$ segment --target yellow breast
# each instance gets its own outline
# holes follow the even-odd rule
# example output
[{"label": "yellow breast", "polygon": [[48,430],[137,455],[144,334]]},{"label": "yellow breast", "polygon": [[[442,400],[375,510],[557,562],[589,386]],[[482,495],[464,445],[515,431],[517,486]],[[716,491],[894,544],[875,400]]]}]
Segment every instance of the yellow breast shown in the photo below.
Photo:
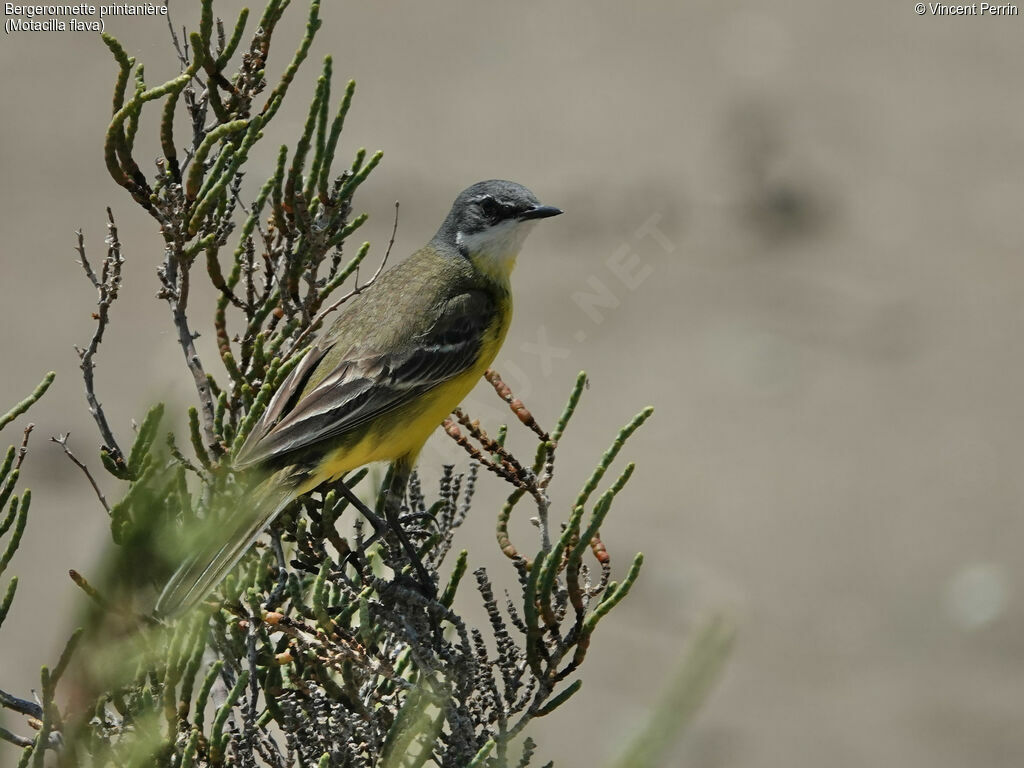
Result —
[{"label": "yellow breast", "polygon": [[303,493],[368,463],[401,459],[414,460],[429,436],[478,383],[485,370],[491,365],[502,345],[511,320],[511,302],[506,300],[498,313],[498,319],[485,335],[477,362],[473,367],[434,388],[408,404],[380,416],[372,423],[358,442],[341,447],[329,453],[298,492]]}]

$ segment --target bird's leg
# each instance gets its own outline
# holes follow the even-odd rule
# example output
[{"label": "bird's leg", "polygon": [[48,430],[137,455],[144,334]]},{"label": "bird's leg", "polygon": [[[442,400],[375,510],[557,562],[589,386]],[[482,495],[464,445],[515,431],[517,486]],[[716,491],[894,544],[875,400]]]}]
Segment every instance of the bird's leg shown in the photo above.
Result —
[{"label": "bird's leg", "polygon": [[[374,530],[373,534],[363,545],[364,549],[382,538],[389,529],[395,534],[418,576],[420,591],[430,598],[436,597],[436,587],[423,564],[417,552],[402,529],[399,519],[406,486],[412,469],[411,462],[399,460],[393,464],[385,505],[385,522],[362,502],[343,480],[337,486],[341,493],[370,523]],[[351,552],[350,557],[357,553]]]},{"label": "bird's leg", "polygon": [[374,531],[374,535],[370,540],[366,542],[367,546],[383,536],[387,529],[387,523],[365,505],[343,480],[336,485],[341,493],[370,523]]},{"label": "bird's leg", "polygon": [[425,596],[432,599],[436,596],[436,588],[418,553],[402,529],[399,518],[407,484],[411,474],[413,461],[406,459],[399,459],[392,463],[390,482],[385,503],[385,516],[387,523],[398,539],[417,575],[421,589]]},{"label": "bird's leg", "polygon": [[[388,528],[387,523],[367,507],[350,488],[343,479],[337,486],[341,493],[370,523],[374,531],[373,535],[361,545],[364,550],[378,540],[383,538]],[[356,550],[350,550],[342,562],[352,565],[358,573],[360,571],[359,554]]]}]

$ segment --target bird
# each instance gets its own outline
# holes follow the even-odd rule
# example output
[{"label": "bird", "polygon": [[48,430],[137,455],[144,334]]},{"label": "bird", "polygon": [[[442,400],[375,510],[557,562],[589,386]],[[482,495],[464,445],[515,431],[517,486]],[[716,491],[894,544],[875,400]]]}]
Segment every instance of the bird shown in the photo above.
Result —
[{"label": "bird", "polygon": [[[426,590],[433,590],[427,574],[397,522],[400,503],[419,452],[432,432],[466,397],[495,358],[509,330],[513,308],[510,277],[526,236],[538,220],[562,214],[561,209],[543,204],[521,183],[486,179],[461,191],[433,238],[404,261],[383,272],[370,288],[354,294],[280,385],[234,459],[233,469],[262,477],[245,509],[235,509],[204,533],[161,592],[155,610],[157,616],[175,617],[205,598],[220,583],[268,525],[293,499],[368,463],[391,462],[391,481],[385,506],[386,526],[397,535]],[[342,482],[339,488],[379,528],[382,524]]]}]

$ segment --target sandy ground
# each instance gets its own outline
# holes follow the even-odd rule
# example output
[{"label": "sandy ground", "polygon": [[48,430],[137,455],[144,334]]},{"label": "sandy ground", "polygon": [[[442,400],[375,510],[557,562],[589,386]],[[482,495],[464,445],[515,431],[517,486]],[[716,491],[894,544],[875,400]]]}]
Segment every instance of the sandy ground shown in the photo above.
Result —
[{"label": "sandy ground", "polygon": [[[667,764],[702,768],[798,766],[1018,766],[1024,758],[1024,565],[1020,564],[1024,358],[1020,345],[1024,182],[1023,17],[920,17],[909,0],[824,4],[806,0],[722,3],[389,3],[332,3],[313,55],[335,54],[335,71],[360,83],[342,149],[381,147],[386,159],[359,197],[380,253],[396,198],[404,204],[395,254],[406,254],[428,238],[458,190],[481,177],[513,177],[567,212],[533,234],[517,271],[518,316],[499,363],[541,417],[552,419],[576,371],[585,367],[593,383],[562,454],[562,507],[618,426],[648,402],[659,412],[624,452],[640,469],[604,533],[620,573],[634,551],[644,550],[648,565],[633,595],[605,624],[585,667],[583,692],[565,710],[532,730],[544,756],[565,767],[599,765],[638,727],[703,616],[722,610],[739,624],[739,640],[725,677]],[[1,39],[0,304],[4,310],[0,404],[22,396],[50,368],[59,373],[51,395],[31,416],[38,425],[25,476],[36,495],[26,541],[13,564],[23,583],[0,645],[4,688],[25,692],[59,650],[79,598],[65,574],[70,566],[89,572],[106,540],[106,520],[80,475],[45,438],[71,430],[71,446],[87,457],[96,447],[71,346],[90,335],[93,294],[73,261],[74,229],[82,227],[94,255],[102,249],[104,204],[115,206],[127,252],[126,292],[99,360],[99,389],[119,434],[157,397],[186,403],[191,387],[156,291],[157,240],[152,225],[105,176],[100,149],[114,67],[95,34],[12,34]],[[108,27],[144,59],[151,82],[176,70],[161,21],[121,18]],[[314,72],[309,69],[253,171],[266,174],[274,143],[296,135]],[[493,521],[481,505],[461,544],[488,551]],[[594,310],[584,297],[603,288],[613,298]]]}]

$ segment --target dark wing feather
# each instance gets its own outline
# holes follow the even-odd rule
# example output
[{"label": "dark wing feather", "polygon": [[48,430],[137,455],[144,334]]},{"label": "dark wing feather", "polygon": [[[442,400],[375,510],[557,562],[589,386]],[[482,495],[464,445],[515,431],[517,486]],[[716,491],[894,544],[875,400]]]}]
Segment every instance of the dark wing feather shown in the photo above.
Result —
[{"label": "dark wing feather", "polygon": [[236,468],[243,468],[259,461],[252,456],[260,442],[295,404],[310,377],[329,350],[329,345],[324,346],[317,344],[307,350],[302,359],[279,386],[264,412],[253,427],[235,459],[234,464]]},{"label": "dark wing feather", "polygon": [[478,359],[483,336],[496,311],[494,300],[485,292],[473,290],[450,299],[427,331],[411,339],[400,350],[384,351],[365,346],[356,347],[319,380],[311,389],[296,397],[320,372],[316,369],[330,359],[331,342],[316,346],[292,373],[273,400],[251,439],[240,453],[235,465],[240,467],[278,458],[344,434],[387,412],[404,405],[436,386],[468,370]]}]

